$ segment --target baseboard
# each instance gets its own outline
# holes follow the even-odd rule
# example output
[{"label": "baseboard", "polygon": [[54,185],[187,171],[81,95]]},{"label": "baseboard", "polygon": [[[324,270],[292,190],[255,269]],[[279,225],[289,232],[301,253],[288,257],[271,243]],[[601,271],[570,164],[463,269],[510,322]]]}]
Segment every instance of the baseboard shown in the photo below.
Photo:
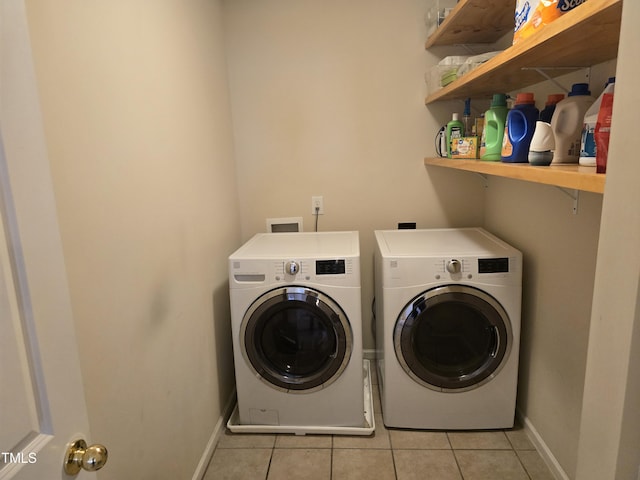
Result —
[{"label": "baseboard", "polygon": [[535,447],[556,480],[570,480],[569,476],[565,472],[530,420],[518,410],[517,410],[516,414],[523,426],[526,434]]},{"label": "baseboard", "polygon": [[224,408],[222,413],[217,422],[194,473],[192,480],[202,480],[204,476],[219,439],[226,426],[226,423],[232,412],[235,405],[236,396],[235,387]]}]

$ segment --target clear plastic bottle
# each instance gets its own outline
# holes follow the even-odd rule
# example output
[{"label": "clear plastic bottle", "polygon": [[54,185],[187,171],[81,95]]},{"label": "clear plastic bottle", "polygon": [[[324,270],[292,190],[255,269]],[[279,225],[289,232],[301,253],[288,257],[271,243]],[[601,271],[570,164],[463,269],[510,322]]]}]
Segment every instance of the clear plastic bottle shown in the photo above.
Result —
[{"label": "clear plastic bottle", "polygon": [[471,136],[472,132],[473,126],[471,118],[471,114],[470,105],[471,99],[467,98],[465,101],[465,105],[463,115],[464,132],[464,136]]}]

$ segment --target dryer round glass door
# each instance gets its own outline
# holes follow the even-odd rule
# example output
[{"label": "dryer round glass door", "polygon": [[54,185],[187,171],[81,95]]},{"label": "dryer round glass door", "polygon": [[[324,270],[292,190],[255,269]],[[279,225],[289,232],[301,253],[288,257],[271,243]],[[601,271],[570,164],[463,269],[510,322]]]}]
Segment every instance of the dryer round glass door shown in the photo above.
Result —
[{"label": "dryer round glass door", "polygon": [[319,291],[304,287],[290,286],[269,291],[257,299],[246,312],[241,325],[240,336],[242,352],[250,368],[267,384],[278,389],[294,393],[308,393],[327,386],[336,380],[347,366],[353,348],[351,328],[347,316],[337,303]]},{"label": "dryer round glass door", "polygon": [[476,388],[492,379],[507,361],[512,342],[512,332],[508,315],[499,302],[485,292],[473,287],[457,285],[445,285],[427,291],[414,298],[403,310],[397,320],[394,331],[394,345],[397,358],[403,369],[417,382],[429,388],[440,391],[464,391]]}]

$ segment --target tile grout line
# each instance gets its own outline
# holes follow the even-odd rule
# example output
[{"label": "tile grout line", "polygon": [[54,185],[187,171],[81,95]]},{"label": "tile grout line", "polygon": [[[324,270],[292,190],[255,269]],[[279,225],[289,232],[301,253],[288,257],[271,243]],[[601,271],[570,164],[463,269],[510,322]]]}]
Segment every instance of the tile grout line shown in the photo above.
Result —
[{"label": "tile grout line", "polygon": [[394,475],[395,480],[399,479],[398,478],[398,475],[396,463],[395,453],[393,445],[392,437],[390,431],[387,430],[387,434],[389,443],[389,447],[391,455],[393,469]]},{"label": "tile grout line", "polygon": [[527,476],[530,479],[528,480],[532,480],[532,477],[527,468],[522,461],[522,460],[519,455],[517,449],[516,451],[514,447],[514,452]]},{"label": "tile grout line", "polygon": [[504,431],[504,434],[512,448],[512,450],[514,453],[525,473],[529,479],[529,480],[533,479],[532,478],[528,470],[522,461],[519,454],[518,455],[518,450],[516,449],[514,444],[509,436]]},{"label": "tile grout line", "polygon": [[449,446],[453,454],[457,469],[461,479],[464,480],[464,476],[461,469],[456,452],[456,450],[454,449],[449,436],[449,432],[445,432]]},{"label": "tile grout line", "polygon": [[330,465],[329,480],[333,480],[333,474],[334,454],[334,442],[335,436],[331,434],[331,446],[330,461]]},{"label": "tile grout line", "polygon": [[276,441],[277,439],[277,435],[275,435],[273,444],[271,448],[271,451],[268,465],[265,477],[265,480],[268,480],[269,475],[271,466],[272,464]]},{"label": "tile grout line", "polygon": [[[392,463],[393,467],[394,475],[395,480],[399,479],[398,478],[398,475],[395,458],[394,450],[392,447],[390,450],[392,457]],[[390,440],[390,444],[391,446],[391,442]]]}]

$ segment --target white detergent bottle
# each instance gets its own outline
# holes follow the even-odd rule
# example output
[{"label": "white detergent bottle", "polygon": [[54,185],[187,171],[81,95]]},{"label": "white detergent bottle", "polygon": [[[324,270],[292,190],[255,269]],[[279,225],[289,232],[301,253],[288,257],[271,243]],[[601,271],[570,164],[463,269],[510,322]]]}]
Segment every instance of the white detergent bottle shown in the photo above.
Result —
[{"label": "white detergent bottle", "polygon": [[567,98],[557,103],[551,122],[551,127],[554,134],[555,142],[555,149],[552,163],[578,163],[580,154],[581,136],[585,113],[595,100],[590,94],[588,83],[577,83],[572,86],[572,89]]},{"label": "white detergent bottle", "polygon": [[596,166],[596,147],[594,133],[598,115],[603,96],[614,88],[615,82],[615,77],[610,77],[605,85],[605,89],[587,111],[584,118],[584,122],[581,139],[581,149],[580,153],[579,164],[585,166]]}]

